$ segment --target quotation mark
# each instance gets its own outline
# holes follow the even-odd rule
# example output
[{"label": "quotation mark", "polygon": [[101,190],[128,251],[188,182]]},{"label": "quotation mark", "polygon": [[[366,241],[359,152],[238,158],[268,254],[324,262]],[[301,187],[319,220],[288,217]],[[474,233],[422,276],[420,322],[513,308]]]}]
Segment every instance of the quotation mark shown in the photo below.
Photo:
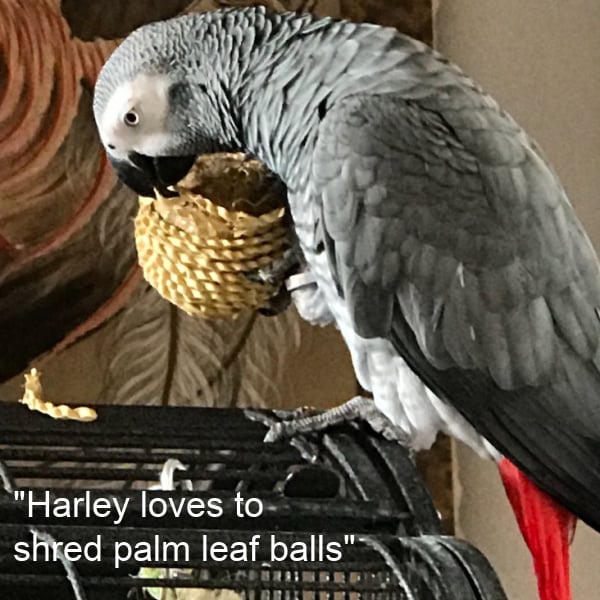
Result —
[{"label": "quotation mark", "polygon": [[25,491],[21,490],[15,490],[13,494],[14,494],[15,501],[23,501],[25,498]]},{"label": "quotation mark", "polygon": [[355,536],[353,535],[344,534],[344,543],[347,545],[351,545],[355,543]]}]

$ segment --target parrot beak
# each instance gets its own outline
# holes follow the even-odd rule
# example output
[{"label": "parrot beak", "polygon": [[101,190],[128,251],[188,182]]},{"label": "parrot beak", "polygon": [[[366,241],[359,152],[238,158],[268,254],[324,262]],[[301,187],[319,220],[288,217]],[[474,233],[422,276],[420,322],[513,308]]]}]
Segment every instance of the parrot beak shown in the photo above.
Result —
[{"label": "parrot beak", "polygon": [[117,159],[109,156],[110,161],[116,173],[119,180],[140,195],[148,197],[155,197],[155,188],[165,197],[171,197],[178,195],[168,187],[177,183],[188,173],[195,162],[197,156],[173,157],[151,157],[133,152],[128,155],[128,160]]}]

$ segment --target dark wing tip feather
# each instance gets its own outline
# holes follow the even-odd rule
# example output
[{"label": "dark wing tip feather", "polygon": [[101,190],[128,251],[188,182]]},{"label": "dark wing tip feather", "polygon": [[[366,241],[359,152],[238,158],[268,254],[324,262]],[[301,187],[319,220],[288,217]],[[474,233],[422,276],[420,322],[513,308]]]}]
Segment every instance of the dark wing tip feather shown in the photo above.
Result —
[{"label": "dark wing tip feather", "polygon": [[490,378],[480,371],[455,367],[442,370],[435,368],[422,352],[412,330],[397,306],[394,314],[391,341],[407,363],[440,398],[448,400],[484,437],[502,453],[507,456],[541,488],[593,528],[600,531],[600,441],[586,436],[576,424],[561,419],[552,406],[560,406],[564,399],[552,398],[557,393],[549,386],[542,388],[527,387],[516,391],[501,390]]}]

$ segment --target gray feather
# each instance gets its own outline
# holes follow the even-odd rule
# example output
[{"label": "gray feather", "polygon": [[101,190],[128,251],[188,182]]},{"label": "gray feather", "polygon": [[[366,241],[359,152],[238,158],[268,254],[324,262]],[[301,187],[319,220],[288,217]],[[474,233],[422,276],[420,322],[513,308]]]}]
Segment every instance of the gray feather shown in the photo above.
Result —
[{"label": "gray feather", "polygon": [[261,8],[188,16],[169,25],[155,24],[134,34],[120,46],[99,80],[94,109],[100,112],[116,82],[165,63],[173,65],[173,77],[205,75],[204,81],[218,81],[232,101],[225,120],[197,93],[193,124],[179,144],[200,153],[219,147],[250,152],[262,159],[288,185],[290,208],[306,259],[333,310],[343,299],[342,328],[351,346],[360,338],[382,338],[422,379],[430,390],[455,407],[484,436],[551,494],[599,529],[598,515],[600,432],[600,274],[597,258],[556,176],[535,145],[512,119],[462,71],[425,46],[391,29],[291,14],[275,15]]}]

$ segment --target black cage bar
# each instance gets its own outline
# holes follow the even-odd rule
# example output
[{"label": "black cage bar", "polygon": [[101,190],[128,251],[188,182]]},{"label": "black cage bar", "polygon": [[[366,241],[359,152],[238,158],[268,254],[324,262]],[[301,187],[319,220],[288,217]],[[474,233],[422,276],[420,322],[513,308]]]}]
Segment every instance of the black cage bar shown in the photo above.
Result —
[{"label": "black cage bar", "polygon": [[[90,423],[53,420],[19,405],[0,403],[0,456],[5,492],[0,494],[0,598],[65,600],[77,597],[74,589],[79,584],[86,599],[153,598],[147,588],[169,587],[214,589],[212,599],[228,589],[243,599],[386,600],[506,600],[501,587],[487,560],[468,543],[440,534],[440,524],[429,495],[404,448],[373,433],[366,424],[346,424],[320,433],[271,444],[262,443],[266,427],[247,418],[242,410],[219,409],[99,406],[97,420]],[[15,543],[30,542],[35,532],[60,542],[85,542],[99,535],[104,558],[117,540],[134,546],[140,542],[185,542],[194,560],[171,556],[147,561],[128,558],[116,569],[112,561],[78,561],[66,566],[60,561],[15,561]],[[31,491],[35,500],[80,497],[86,489],[90,500],[106,497],[130,501],[122,522],[115,526],[113,517],[85,516],[67,520],[57,516],[28,518],[26,502],[15,500],[14,490]],[[142,489],[146,498],[218,499],[223,516],[141,517]],[[255,533],[262,537],[254,561],[218,560],[201,555],[208,539],[231,545],[250,540]],[[271,560],[270,536],[287,546],[315,550],[306,560]],[[262,501],[263,513],[254,519],[235,517],[235,495],[254,497]],[[187,469],[174,471],[175,492],[156,490],[163,467],[178,460]],[[337,561],[322,560],[318,547],[329,542],[339,542],[344,557]],[[346,544],[347,535],[353,535],[354,543]]]}]

